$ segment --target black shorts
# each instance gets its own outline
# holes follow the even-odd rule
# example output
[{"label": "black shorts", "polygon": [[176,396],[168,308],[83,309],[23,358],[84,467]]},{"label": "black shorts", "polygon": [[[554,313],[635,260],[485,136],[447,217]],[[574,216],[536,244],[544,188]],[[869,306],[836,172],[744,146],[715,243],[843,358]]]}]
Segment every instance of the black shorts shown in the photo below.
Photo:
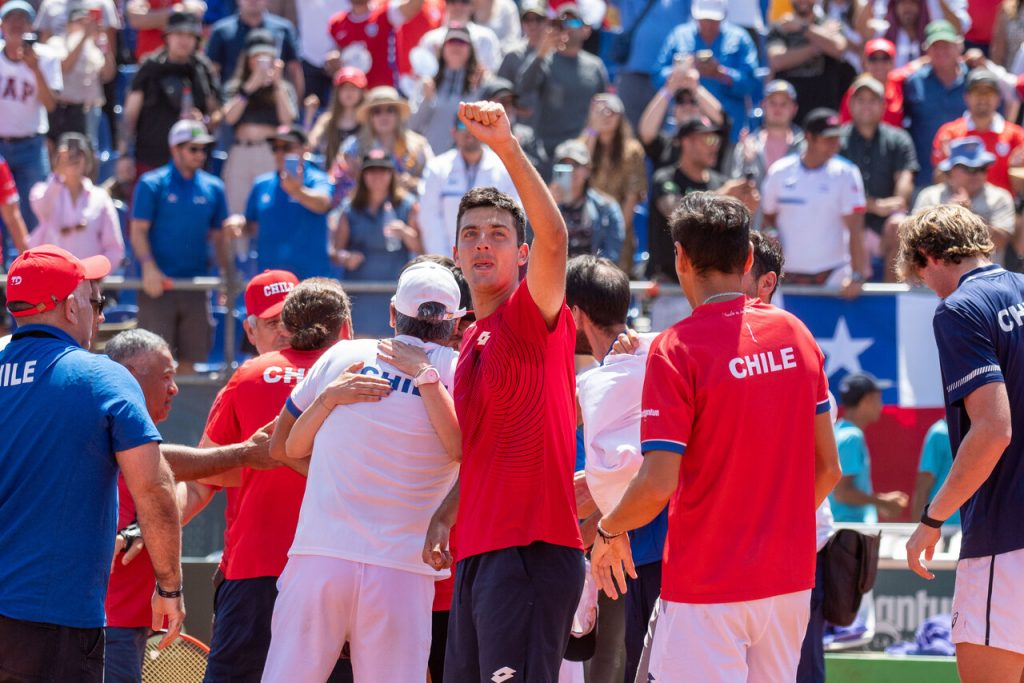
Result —
[{"label": "black shorts", "polygon": [[527,681],[531,683],[556,683],[584,582],[584,558],[581,550],[540,542],[529,545],[496,550],[460,560],[457,567],[444,668],[444,683]]},{"label": "black shorts", "polygon": [[74,681],[78,683],[102,683],[104,660],[104,631],[102,627],[92,628],[79,628],[11,619],[0,615],[0,683],[26,683],[38,681]]},{"label": "black shorts", "polygon": [[214,323],[212,317],[209,291],[170,290],[165,292],[158,298],[151,298],[142,291],[138,291],[138,326],[161,336],[168,344],[177,360],[195,363],[207,361],[212,344]]}]

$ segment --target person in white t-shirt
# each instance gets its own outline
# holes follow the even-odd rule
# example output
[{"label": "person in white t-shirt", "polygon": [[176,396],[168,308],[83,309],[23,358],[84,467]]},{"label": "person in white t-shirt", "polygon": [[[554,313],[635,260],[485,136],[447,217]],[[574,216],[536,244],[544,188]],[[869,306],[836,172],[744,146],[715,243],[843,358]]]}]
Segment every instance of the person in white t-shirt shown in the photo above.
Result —
[{"label": "person in white t-shirt", "polygon": [[869,269],[862,237],[866,202],[861,174],[855,165],[838,156],[840,128],[838,113],[830,109],[820,108],[809,112],[804,122],[806,145],[802,154],[783,157],[771,166],[762,185],[762,208],[764,228],[777,230],[788,263],[787,284],[821,285],[842,289],[845,296],[856,297],[860,292]]},{"label": "person in white t-shirt", "polygon": [[62,90],[62,75],[60,57],[47,46],[24,41],[26,34],[31,34],[35,11],[26,0],[8,0],[0,9],[0,27],[3,37],[0,51],[0,154],[8,163],[19,191],[20,206],[27,226],[30,230],[36,226],[36,220],[29,203],[29,191],[37,183],[45,180],[50,171],[50,167],[43,136],[48,132],[48,112],[53,110],[56,104],[55,92]]},{"label": "person in white t-shirt", "polygon": [[[309,461],[308,480],[288,563],[281,577],[272,622],[272,639],[262,681],[271,682],[326,680],[347,640],[351,644],[353,676],[358,681],[409,681],[423,679],[430,650],[434,581],[449,576],[422,563],[421,551],[431,515],[454,484],[461,455],[461,438],[452,400],[445,387],[453,384],[457,352],[443,345],[464,311],[458,309],[461,292],[450,270],[432,262],[420,262],[403,270],[389,313],[398,336],[389,341],[361,340],[339,342],[321,357],[288,399],[277,428],[286,430],[287,458]],[[365,376],[389,380],[391,389],[382,397],[373,386],[364,391],[377,400],[341,405]]]}]

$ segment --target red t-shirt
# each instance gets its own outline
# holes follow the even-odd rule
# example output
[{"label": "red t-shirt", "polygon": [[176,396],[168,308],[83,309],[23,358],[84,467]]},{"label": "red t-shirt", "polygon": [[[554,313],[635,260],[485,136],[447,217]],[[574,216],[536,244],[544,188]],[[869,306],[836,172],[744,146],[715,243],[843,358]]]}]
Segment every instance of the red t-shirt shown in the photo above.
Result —
[{"label": "red t-shirt", "polygon": [[[140,61],[146,55],[164,46],[163,29],[145,29],[137,32],[136,37],[135,58]],[[148,4],[151,10],[160,10],[167,9],[176,4],[180,0],[149,0]]]},{"label": "red t-shirt", "polygon": [[[904,115],[903,108],[903,92],[902,81],[890,77],[885,84],[883,122],[899,128],[903,128]],[[848,89],[843,96],[840,107],[840,119],[843,124],[853,120],[849,109],[849,101],[852,91]]]},{"label": "red t-shirt", "polygon": [[[226,579],[235,580],[280,575],[287,561],[287,553],[293,540],[306,481],[304,477],[285,466],[270,470],[242,469],[241,484],[229,498],[224,552],[221,562],[221,569]],[[216,444],[239,443],[278,416],[287,398],[306,372],[326,350],[302,351],[287,349],[279,352],[269,352],[248,361],[238,369],[218,396],[208,419],[206,434]]]},{"label": "red t-shirt", "polygon": [[1009,174],[1009,157],[1016,149],[1024,144],[1024,128],[1006,121],[1001,117],[994,120],[991,129],[985,132],[976,130],[969,114],[963,117],[942,125],[937,132],[933,141],[932,162],[934,166],[947,157],[949,141],[970,136],[980,137],[985,143],[986,150],[995,155],[996,159],[988,169],[987,181],[1012,193],[1013,191]]},{"label": "red t-shirt", "polygon": [[553,331],[549,330],[524,280],[508,300],[489,316],[478,320],[465,334],[456,371],[454,400],[462,432],[463,458],[460,471],[460,501],[455,530],[457,559],[499,549],[528,545],[536,541],[582,549],[573,488],[576,425],[574,368],[575,326],[568,308],[563,306]]},{"label": "red t-shirt", "polygon": [[1002,0],[967,0],[968,13],[971,18],[971,27],[964,37],[968,42],[987,44],[991,42],[994,28],[999,9],[1004,4]]},{"label": "red t-shirt", "polygon": [[659,335],[650,349],[642,400],[641,444],[643,452],[670,451],[681,455],[679,484],[670,500],[661,597],[674,602],[721,603],[754,600],[813,588],[815,571],[814,417],[829,410],[828,389],[821,352],[805,326],[791,314],[753,299],[741,299],[699,306],[690,316]]},{"label": "red t-shirt", "polygon": [[404,75],[412,73],[409,55],[410,50],[418,45],[423,35],[442,24],[444,15],[444,0],[425,0],[419,13],[397,29],[397,53],[399,73]]},{"label": "red t-shirt", "polygon": [[[154,571],[147,551],[145,547],[127,566],[122,564],[123,555],[119,555],[115,560],[108,584],[108,589],[105,606],[108,627],[133,628],[152,627],[152,610],[151,601],[155,585]],[[119,531],[136,520],[136,507],[123,476],[118,474],[118,490],[119,502],[117,526]]]},{"label": "red t-shirt", "polygon": [[387,2],[370,11],[367,17],[354,20],[349,12],[342,11],[336,14],[330,19],[328,27],[330,34],[341,51],[353,43],[364,42],[372,60],[371,67],[366,75],[369,88],[385,85],[396,86],[393,65],[397,64],[395,31],[388,15]]},{"label": "red t-shirt", "polygon": [[0,204],[13,204],[18,202],[19,198],[15,182],[9,166],[4,159],[0,156]]}]

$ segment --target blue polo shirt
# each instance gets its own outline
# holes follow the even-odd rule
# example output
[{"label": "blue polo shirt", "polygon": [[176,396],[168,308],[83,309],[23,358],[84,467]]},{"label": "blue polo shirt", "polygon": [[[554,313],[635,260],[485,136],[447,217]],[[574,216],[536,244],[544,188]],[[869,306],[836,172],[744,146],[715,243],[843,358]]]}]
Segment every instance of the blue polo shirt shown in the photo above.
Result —
[{"label": "blue polo shirt", "polygon": [[[258,269],[283,269],[293,272],[301,279],[316,276],[330,276],[333,270],[328,253],[328,229],[327,214],[317,214],[304,207],[281,188],[278,175],[276,171],[257,177],[248,199],[245,214],[247,221],[257,222],[259,226],[257,237]],[[331,197],[332,186],[328,176],[311,164],[305,163],[303,173],[304,187]]]},{"label": "blue polo shirt", "polygon": [[87,629],[104,625],[104,604],[116,531],[118,466],[114,454],[161,439],[146,410],[142,390],[127,369],[105,357],[84,351],[66,332],[44,325],[25,325],[15,333],[10,344],[0,353],[0,516],[0,616]]},{"label": "blue polo shirt", "polygon": [[[221,66],[221,79],[224,83],[232,79],[237,67],[238,58],[244,52],[246,39],[250,31],[259,28],[269,31],[274,37],[278,51],[278,57],[286,63],[298,59],[298,48],[296,27],[288,20],[265,11],[258,27],[251,27],[241,21],[238,14],[233,14],[218,21],[212,27],[206,47],[206,53],[210,60]],[[326,25],[323,30],[327,31]]]},{"label": "blue polo shirt", "polygon": [[[866,494],[873,494],[870,457],[863,431],[852,423],[844,419],[836,421],[835,432],[838,453],[843,476],[852,476],[855,487]],[[852,523],[878,523],[877,512],[875,505],[847,505],[836,500],[833,494],[829,494],[829,500],[835,522]]]},{"label": "blue polo shirt", "polygon": [[150,221],[149,240],[154,260],[162,272],[170,278],[190,278],[208,275],[210,269],[209,234],[210,230],[219,230],[227,215],[226,197],[223,182],[218,178],[200,169],[192,179],[185,179],[172,163],[142,175],[136,185],[132,207],[132,219]]},{"label": "blue polo shirt", "polygon": [[905,126],[913,141],[920,169],[916,176],[917,186],[922,187],[932,184],[933,172],[931,157],[933,141],[938,130],[941,126],[962,116],[966,108],[964,98],[967,67],[961,63],[959,75],[949,88],[935,76],[930,65],[926,65],[908,77],[904,84],[904,111],[907,122]]},{"label": "blue polo shirt", "polygon": [[964,400],[976,390],[989,383],[1004,383],[1009,400],[1012,426],[1011,441],[988,478],[960,509],[963,537],[960,558],[974,558],[1004,553],[1024,548],[1024,437],[1024,336],[1024,275],[1009,272],[994,264],[975,269],[963,275],[956,290],[937,306],[933,321],[944,389],[949,436],[954,462],[960,445],[971,427]]},{"label": "blue polo shirt", "polygon": [[[690,20],[690,12],[691,0],[651,0],[651,7],[633,33],[628,61],[622,69],[627,72],[635,72],[650,74],[656,67],[662,45],[675,27]],[[635,23],[648,4],[648,0],[623,0],[615,4],[619,7],[622,26],[624,30],[629,30]]]}]

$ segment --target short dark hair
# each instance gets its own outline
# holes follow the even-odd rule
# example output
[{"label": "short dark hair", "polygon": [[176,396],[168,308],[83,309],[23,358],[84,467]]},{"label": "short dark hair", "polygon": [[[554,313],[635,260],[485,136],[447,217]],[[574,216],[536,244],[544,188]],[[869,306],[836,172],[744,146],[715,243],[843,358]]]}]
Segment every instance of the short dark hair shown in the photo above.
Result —
[{"label": "short dark hair", "polygon": [[603,328],[608,328],[626,323],[631,299],[629,278],[614,262],[606,258],[589,255],[580,255],[568,260],[566,276],[566,301],[569,306],[578,306],[597,325]]},{"label": "short dark hair", "polygon": [[281,320],[291,335],[291,347],[297,350],[314,350],[328,347],[337,341],[343,326],[350,321],[350,305],[349,298],[338,281],[330,278],[314,277],[301,282],[288,293],[281,314]]},{"label": "short dark hair", "polygon": [[695,192],[684,196],[670,218],[670,228],[672,239],[681,245],[697,272],[702,275],[709,271],[728,273],[742,272],[750,249],[750,214],[746,207],[736,199],[708,192]]},{"label": "short dark hair", "polygon": [[457,245],[463,214],[471,209],[492,207],[509,212],[512,216],[518,244],[524,244],[526,240],[526,218],[524,212],[515,199],[493,187],[484,187],[482,188],[473,188],[463,195],[458,208],[456,227],[456,245]]},{"label": "short dark hair", "polygon": [[444,304],[437,302],[425,302],[419,306],[416,317],[408,316],[395,310],[395,329],[397,334],[415,337],[425,341],[430,341],[442,343],[450,338],[457,324],[457,319],[445,319],[447,310]]},{"label": "short dark hair", "polygon": [[[784,256],[780,243],[774,238],[757,231],[750,231],[750,241],[753,247],[753,262],[751,270],[751,274],[755,281],[769,272],[775,273],[777,277],[776,289],[783,276]],[[771,292],[774,294],[775,288]]]}]

